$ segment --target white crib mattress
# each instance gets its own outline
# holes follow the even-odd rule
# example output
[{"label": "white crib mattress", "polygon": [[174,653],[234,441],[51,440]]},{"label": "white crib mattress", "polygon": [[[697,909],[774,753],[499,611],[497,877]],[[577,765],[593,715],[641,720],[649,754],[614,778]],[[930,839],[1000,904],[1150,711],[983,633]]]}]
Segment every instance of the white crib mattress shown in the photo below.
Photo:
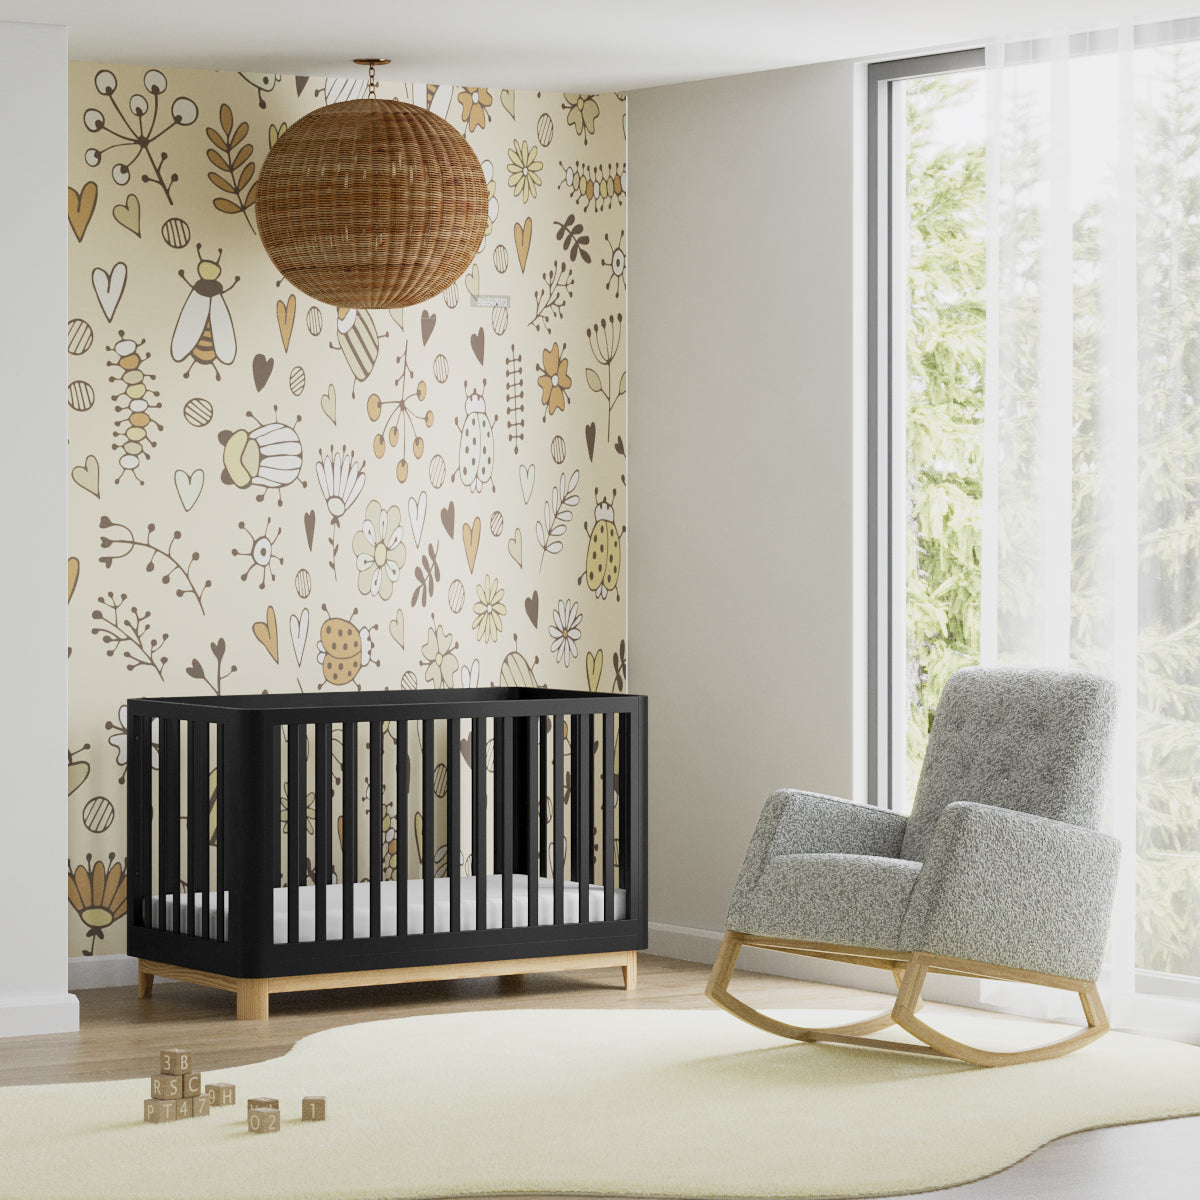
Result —
[{"label": "white crib mattress", "polygon": [[[407,881],[407,934],[414,935],[424,933],[424,883],[420,878]],[[315,942],[316,886],[309,884],[299,889],[299,942]],[[332,941],[343,938],[343,885],[326,886],[326,939]],[[360,882],[353,884],[353,928],[355,937],[370,937],[370,883]],[[380,936],[396,936],[397,927],[397,889],[394,881],[380,883]],[[487,890],[484,929],[502,929],[503,876],[491,875],[486,877]],[[434,879],[434,932],[447,932],[450,927],[450,880],[444,877]],[[460,879],[460,929],[476,930],[476,879],[466,875]],[[522,873],[512,875],[512,927],[528,926],[528,877]],[[288,888],[273,889],[274,944],[288,942]],[[537,925],[549,925],[554,923],[554,881],[541,877],[537,881]],[[579,885],[570,881],[564,881],[563,924],[579,924]],[[604,920],[604,887],[593,884],[588,887],[588,920]],[[624,889],[614,889],[614,918],[620,920],[626,917],[626,897]],[[215,929],[218,893],[208,892],[210,928]],[[166,897],[167,924],[174,924],[175,896]],[[151,926],[158,925],[159,896],[151,897]],[[199,917],[201,898],[198,894],[193,901],[193,915]],[[227,890],[223,899],[228,922],[230,897]]]}]

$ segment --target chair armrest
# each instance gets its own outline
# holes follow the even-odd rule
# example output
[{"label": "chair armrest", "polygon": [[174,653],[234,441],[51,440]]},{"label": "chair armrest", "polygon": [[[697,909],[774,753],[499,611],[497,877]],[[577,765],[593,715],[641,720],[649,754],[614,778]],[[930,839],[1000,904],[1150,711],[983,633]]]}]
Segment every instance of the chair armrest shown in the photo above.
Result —
[{"label": "chair armrest", "polygon": [[1003,808],[967,802],[953,802],[945,808],[936,825],[932,842],[902,923],[900,948],[1093,982],[1099,975],[1110,920],[1120,854],[1119,841],[1095,830]]},{"label": "chair armrest", "polygon": [[906,817],[890,811],[814,793],[785,789],[773,792],[766,800],[750,842],[734,891],[735,895],[756,885],[767,863],[779,855],[813,853],[839,853],[897,857],[904,836]]}]

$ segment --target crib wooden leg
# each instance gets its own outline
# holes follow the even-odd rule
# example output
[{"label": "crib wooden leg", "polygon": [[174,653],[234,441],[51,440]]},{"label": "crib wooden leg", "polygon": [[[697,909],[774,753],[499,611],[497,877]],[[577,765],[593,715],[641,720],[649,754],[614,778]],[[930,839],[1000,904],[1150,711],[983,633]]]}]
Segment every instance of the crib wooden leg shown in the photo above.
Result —
[{"label": "crib wooden leg", "polygon": [[637,984],[637,956],[636,952],[630,952],[628,958],[628,963],[622,967],[622,971],[625,990],[630,991],[636,990]]},{"label": "crib wooden leg", "polygon": [[268,981],[264,979],[242,979],[237,981],[237,1008],[236,1015],[238,1020],[267,1020],[269,1016],[269,998]]},{"label": "crib wooden leg", "polygon": [[138,995],[139,999],[150,998],[152,995],[154,979],[154,974],[145,969],[142,960],[139,960],[138,979]]}]

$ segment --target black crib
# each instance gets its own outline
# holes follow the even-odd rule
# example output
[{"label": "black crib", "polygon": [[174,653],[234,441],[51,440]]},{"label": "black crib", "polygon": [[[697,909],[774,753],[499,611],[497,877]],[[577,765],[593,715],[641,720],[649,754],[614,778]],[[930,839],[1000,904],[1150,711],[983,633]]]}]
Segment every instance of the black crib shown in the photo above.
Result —
[{"label": "black crib", "polygon": [[[236,992],[238,1018],[266,1019],[271,992],[620,965],[627,989],[636,985],[636,953],[647,946],[647,698],[532,688],[364,692],[334,699],[300,694],[129,700],[128,711],[128,948],[139,961],[139,997],[150,997],[154,976],[184,979]],[[420,865],[410,879],[410,843]]]}]

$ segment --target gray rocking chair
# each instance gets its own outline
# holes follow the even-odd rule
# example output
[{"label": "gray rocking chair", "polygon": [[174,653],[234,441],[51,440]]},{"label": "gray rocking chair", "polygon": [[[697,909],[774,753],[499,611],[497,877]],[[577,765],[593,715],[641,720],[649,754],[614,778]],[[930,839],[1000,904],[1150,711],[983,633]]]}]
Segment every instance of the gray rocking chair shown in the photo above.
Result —
[{"label": "gray rocking chair", "polygon": [[[1041,1060],[1065,1054],[1102,1035],[1109,1027],[1096,986],[1111,915],[1120,850],[1119,842],[1097,830],[1117,699],[1115,685],[1100,677],[1079,672],[966,668],[950,678],[936,711],[911,816],[800,791],[780,790],[767,797],[729,904],[727,930],[705,992],[716,1004],[761,1029],[801,1041],[826,1041],[946,1056],[986,1066]],[[916,1017],[924,980],[929,972],[1038,984],[1078,992],[1087,1026],[1060,1041],[1017,1052],[990,1052],[953,1040]],[[729,994],[728,985],[742,945],[891,970],[899,993],[890,1011],[834,1028],[802,1028],[768,1017]],[[921,1041],[920,1046],[868,1037],[893,1023]]]}]

